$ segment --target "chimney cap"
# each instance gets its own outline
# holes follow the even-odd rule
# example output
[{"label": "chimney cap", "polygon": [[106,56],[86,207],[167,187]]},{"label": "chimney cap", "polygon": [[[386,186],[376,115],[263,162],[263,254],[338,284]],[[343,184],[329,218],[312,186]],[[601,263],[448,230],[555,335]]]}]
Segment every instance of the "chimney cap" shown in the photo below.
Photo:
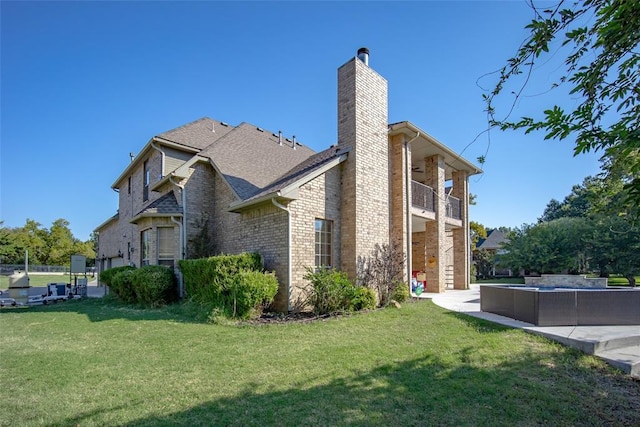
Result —
[{"label": "chimney cap", "polygon": [[369,49],[365,47],[362,47],[358,49],[357,54],[358,59],[365,63],[364,64],[368,66],[369,60]]}]

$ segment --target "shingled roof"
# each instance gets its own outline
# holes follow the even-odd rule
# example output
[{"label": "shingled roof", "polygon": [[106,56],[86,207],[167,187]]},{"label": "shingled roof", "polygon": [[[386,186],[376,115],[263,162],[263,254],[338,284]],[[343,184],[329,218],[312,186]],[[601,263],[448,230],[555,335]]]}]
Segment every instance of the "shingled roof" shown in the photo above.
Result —
[{"label": "shingled roof", "polygon": [[142,217],[155,216],[172,216],[174,215],[179,216],[183,214],[182,208],[178,204],[176,199],[174,193],[171,191],[152,202],[137,214],[130,222],[135,223]]},{"label": "shingled roof", "polygon": [[284,189],[298,182],[302,181],[309,176],[333,160],[339,158],[349,151],[339,147],[333,146],[310,157],[290,170],[266,187],[260,192],[251,197],[248,201],[257,199],[267,194],[273,193]]},{"label": "shingled roof", "polygon": [[234,127],[207,117],[204,117],[174,129],[167,131],[156,136],[158,138],[164,139],[193,149],[201,150],[209,146],[235,128]]},{"label": "shingled roof", "polygon": [[262,192],[266,187],[303,162],[313,155],[314,151],[298,142],[293,149],[293,141],[284,139],[280,146],[278,135],[247,123],[242,123],[203,150],[198,155],[210,158],[216,167],[241,200],[246,200]]},{"label": "shingled roof", "polygon": [[501,249],[502,247],[508,240],[504,232],[498,229],[493,229],[488,232],[486,239],[480,239],[476,245],[476,249],[485,249],[494,250]]}]

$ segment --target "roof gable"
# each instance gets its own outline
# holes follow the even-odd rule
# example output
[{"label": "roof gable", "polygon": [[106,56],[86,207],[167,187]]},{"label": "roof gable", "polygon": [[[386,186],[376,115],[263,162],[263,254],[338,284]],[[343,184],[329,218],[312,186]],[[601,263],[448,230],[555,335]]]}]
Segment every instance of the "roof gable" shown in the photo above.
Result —
[{"label": "roof gable", "polygon": [[290,198],[292,194],[295,194],[295,190],[301,186],[324,173],[328,170],[346,160],[348,151],[341,148],[333,146],[324,151],[312,156],[289,171],[261,191],[250,198],[240,202],[236,203],[231,206],[232,211],[239,211],[253,205],[274,197],[279,197]]},{"label": "roof gable", "polygon": [[479,249],[498,249],[502,248],[503,244],[507,242],[508,239],[506,238],[505,233],[498,229],[494,229],[488,232],[487,238],[479,240],[479,241],[476,247]]},{"label": "roof gable", "polygon": [[218,170],[241,200],[246,200],[262,192],[267,186],[304,161],[314,154],[313,150],[296,142],[294,150],[292,141],[285,140],[281,146],[277,135],[247,123],[242,123],[231,131],[200,152],[201,156],[210,158]]}]

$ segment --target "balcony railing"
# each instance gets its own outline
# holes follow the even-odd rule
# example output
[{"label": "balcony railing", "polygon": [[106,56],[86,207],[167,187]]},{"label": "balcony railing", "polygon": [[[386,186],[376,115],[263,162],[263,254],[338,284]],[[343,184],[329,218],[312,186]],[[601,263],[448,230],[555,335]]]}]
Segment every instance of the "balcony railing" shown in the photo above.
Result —
[{"label": "balcony railing", "polygon": [[448,196],[446,200],[446,216],[455,219],[460,220],[462,219],[461,214],[462,209],[461,204],[461,200],[452,196]]},{"label": "balcony railing", "polygon": [[416,181],[412,181],[412,206],[423,209],[431,212],[435,212],[435,194],[432,188]]},{"label": "balcony railing", "polygon": [[[432,188],[416,181],[412,181],[412,205],[417,208],[432,212],[435,212],[436,195]],[[461,200],[452,196],[447,196],[445,205],[446,211],[446,216],[450,218],[460,220],[462,209]]]}]

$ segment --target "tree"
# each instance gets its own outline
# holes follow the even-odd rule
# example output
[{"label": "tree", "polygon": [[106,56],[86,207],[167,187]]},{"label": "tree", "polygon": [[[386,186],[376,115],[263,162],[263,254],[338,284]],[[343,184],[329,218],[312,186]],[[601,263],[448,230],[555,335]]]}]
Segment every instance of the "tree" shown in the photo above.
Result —
[{"label": "tree", "polygon": [[[535,17],[526,27],[530,32],[516,53],[501,70],[498,82],[490,93],[484,95],[491,126],[497,126],[502,129],[524,129],[528,132],[542,130],[546,131],[545,139],[564,139],[575,136],[574,154],[602,150],[605,173],[621,175],[625,182],[625,206],[636,213],[640,201],[640,102],[640,1],[628,0],[560,0],[556,6],[542,10],[531,4]],[[551,84],[550,90],[566,84],[571,85],[568,95],[579,100],[569,112],[556,104],[544,110],[542,118],[523,117],[518,121],[510,121],[509,117],[515,105],[523,95],[523,90],[534,74],[536,67],[563,49],[566,56],[564,62],[567,73]],[[495,107],[496,97],[504,92],[508,84],[517,83],[511,109],[504,119],[498,119]]]},{"label": "tree", "polygon": [[28,250],[30,264],[70,265],[70,255],[77,254],[86,256],[90,264],[95,258],[95,236],[86,242],[82,242],[73,236],[67,220],[60,218],[53,222],[51,229],[47,229],[33,219],[27,219],[23,227],[11,228],[4,227],[0,221],[0,262],[7,264],[23,264],[25,252]]},{"label": "tree", "polygon": [[61,218],[54,221],[45,240],[48,248],[48,256],[45,263],[53,265],[64,265],[69,263],[70,257],[74,252],[74,244],[77,239],[74,239],[73,235],[69,227],[70,223],[66,220]]},{"label": "tree", "polygon": [[471,241],[472,245],[471,244],[472,251],[476,249],[477,244],[479,240],[487,237],[487,231],[484,225],[474,221],[470,221],[469,225]]},{"label": "tree", "polygon": [[573,186],[570,194],[563,199],[562,203],[553,198],[548,204],[538,222],[548,222],[557,219],[567,217],[587,217],[595,212],[596,200],[603,196],[599,190],[604,184],[603,178],[593,177],[590,176],[585,178],[582,184]]},{"label": "tree", "polygon": [[586,271],[588,266],[588,238],[592,235],[589,222],[585,218],[565,217],[533,225],[524,225],[510,234],[509,239],[504,245],[505,253],[499,258],[499,265],[518,271],[522,269],[544,273],[582,273]]},{"label": "tree", "polygon": [[4,221],[0,221],[0,263],[12,263],[17,251],[15,234],[9,229],[3,226]]},{"label": "tree", "polygon": [[476,249],[473,254],[473,259],[475,263],[476,269],[476,273],[479,278],[485,279],[493,275],[493,269],[495,261],[495,253],[486,249]]}]

